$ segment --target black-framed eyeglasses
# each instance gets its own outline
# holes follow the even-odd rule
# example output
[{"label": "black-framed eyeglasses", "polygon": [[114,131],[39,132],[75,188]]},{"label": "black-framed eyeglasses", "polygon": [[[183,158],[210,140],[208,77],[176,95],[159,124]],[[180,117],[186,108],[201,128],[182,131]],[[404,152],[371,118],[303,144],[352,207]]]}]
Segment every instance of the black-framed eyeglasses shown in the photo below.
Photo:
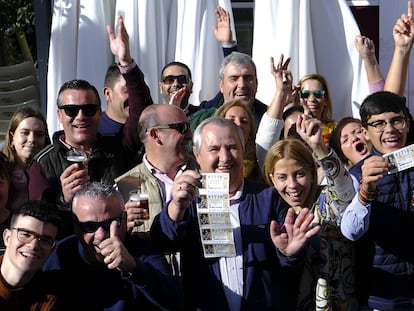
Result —
[{"label": "black-framed eyeglasses", "polygon": [[17,239],[21,242],[25,244],[31,243],[35,238],[38,242],[39,240],[39,245],[43,248],[53,248],[56,244],[56,240],[51,237],[43,235],[40,235],[32,231],[27,229],[14,227],[10,229],[18,231],[17,232]]},{"label": "black-framed eyeglasses", "polygon": [[63,105],[58,107],[59,109],[63,109],[66,115],[69,117],[73,118],[77,116],[80,110],[82,110],[83,114],[88,117],[92,117],[93,116],[97,113],[99,106],[95,104],[88,104],[84,105]]},{"label": "black-framed eyeglasses", "polygon": [[173,84],[176,79],[178,83],[179,84],[186,84],[189,82],[189,78],[185,75],[180,75],[176,76],[172,75],[168,75],[163,78],[162,81],[165,84]]},{"label": "black-framed eyeglasses", "polygon": [[404,129],[407,123],[405,117],[399,116],[401,117],[396,117],[389,120],[378,120],[368,123],[365,125],[373,127],[376,132],[382,132],[386,128],[387,124],[390,124],[393,128],[397,130],[401,130]]},{"label": "black-framed eyeglasses", "polygon": [[161,129],[174,129],[178,131],[179,133],[184,134],[190,129],[190,124],[186,122],[179,122],[181,123],[166,124],[156,125],[146,129],[147,132],[150,128]]},{"label": "black-framed eyeglasses", "polygon": [[122,220],[124,214],[122,213],[121,215],[115,218],[111,218],[100,222],[89,221],[83,222],[78,221],[77,223],[80,230],[84,233],[92,233],[96,232],[99,228],[103,228],[105,231],[109,232],[112,221],[116,221],[117,225],[117,227],[120,227]]},{"label": "black-framed eyeglasses", "polygon": [[310,95],[312,93],[314,97],[318,99],[322,98],[325,94],[326,93],[325,90],[316,90],[312,91],[308,90],[300,90],[299,92],[300,98],[305,99],[307,99]]}]

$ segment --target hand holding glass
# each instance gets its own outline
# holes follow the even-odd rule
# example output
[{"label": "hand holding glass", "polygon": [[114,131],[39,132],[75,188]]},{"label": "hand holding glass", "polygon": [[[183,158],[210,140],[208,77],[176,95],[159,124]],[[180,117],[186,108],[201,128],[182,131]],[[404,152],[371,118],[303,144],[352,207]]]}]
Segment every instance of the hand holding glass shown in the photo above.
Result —
[{"label": "hand holding glass", "polygon": [[139,207],[143,209],[143,213],[140,215],[139,219],[142,220],[148,220],[150,217],[149,213],[148,198],[148,194],[146,193],[142,193],[142,192],[138,190],[134,190],[129,192],[129,200],[137,202],[137,201],[141,202],[139,203]]},{"label": "hand holding glass", "polygon": [[73,174],[79,170],[84,169],[87,165],[88,158],[86,153],[80,150],[76,150],[72,149],[67,152],[66,157],[67,160],[70,164],[77,163],[79,168],[72,170],[71,174]]}]

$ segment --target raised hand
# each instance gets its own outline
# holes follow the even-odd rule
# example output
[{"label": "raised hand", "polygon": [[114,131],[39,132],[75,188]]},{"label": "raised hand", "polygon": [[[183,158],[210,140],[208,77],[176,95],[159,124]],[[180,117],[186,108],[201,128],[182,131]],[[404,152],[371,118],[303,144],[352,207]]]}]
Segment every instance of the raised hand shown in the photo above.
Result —
[{"label": "raised hand", "polygon": [[414,35],[413,9],[412,1],[407,1],[407,14],[403,13],[396,23],[393,29],[393,34],[395,45],[401,47],[399,48],[411,49],[413,43]]},{"label": "raised hand", "polygon": [[355,47],[357,50],[362,59],[367,60],[371,59],[371,57],[376,57],[375,54],[375,47],[374,42],[370,39],[366,37],[361,35],[357,35],[355,38],[354,43]]},{"label": "raised hand", "polygon": [[172,195],[172,199],[168,207],[168,213],[171,219],[175,221],[181,221],[185,211],[198,194],[198,187],[201,187],[200,180],[201,176],[198,172],[190,170],[186,170],[180,176],[176,177],[173,184]]},{"label": "raised hand", "polygon": [[130,64],[132,60],[130,53],[129,40],[129,36],[124,25],[122,16],[119,16],[117,25],[118,31],[116,38],[113,27],[107,24],[107,32],[109,37],[110,43],[110,48],[113,55],[117,57],[119,62],[121,66],[126,66]]},{"label": "raised hand", "polygon": [[323,142],[322,135],[322,122],[316,118],[309,116],[305,114],[300,114],[296,122],[296,128],[297,132],[301,138],[305,141],[308,146],[310,146],[314,153],[319,159],[329,154],[329,150]]},{"label": "raised hand", "polygon": [[273,57],[270,58],[270,66],[271,74],[274,76],[276,84],[276,88],[280,90],[284,90],[285,92],[289,92],[291,91],[292,81],[292,75],[290,71],[288,70],[288,66],[291,60],[290,56],[285,62],[284,60],[284,56],[285,55],[281,54],[277,66],[275,66],[275,62]]},{"label": "raised hand", "polygon": [[118,226],[117,222],[114,220],[110,226],[110,232],[109,237],[101,242],[98,246],[101,254],[104,258],[104,262],[109,269],[117,269],[124,272],[131,273],[136,269],[136,263],[134,258],[128,251],[120,238],[122,228]]},{"label": "raised hand", "polygon": [[289,208],[285,220],[284,224],[280,229],[276,221],[272,220],[270,227],[270,235],[274,244],[281,252],[287,256],[293,256],[300,252],[312,236],[319,232],[320,226],[318,225],[312,228],[310,228],[313,219],[313,215],[308,208],[303,208],[297,217],[293,208]]},{"label": "raised hand", "polygon": [[218,6],[216,10],[217,25],[213,27],[213,31],[216,38],[221,44],[231,44],[233,41],[231,29],[230,16],[230,14],[225,10],[222,7]]}]

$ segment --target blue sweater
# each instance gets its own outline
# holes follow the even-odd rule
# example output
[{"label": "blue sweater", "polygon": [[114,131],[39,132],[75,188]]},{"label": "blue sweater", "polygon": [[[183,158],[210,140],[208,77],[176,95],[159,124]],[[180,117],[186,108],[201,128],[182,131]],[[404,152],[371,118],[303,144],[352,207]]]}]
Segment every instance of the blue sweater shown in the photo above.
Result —
[{"label": "blue sweater", "polygon": [[124,245],[136,259],[137,268],[131,279],[123,279],[117,269],[109,270],[105,264],[97,263],[88,263],[84,255],[85,249],[83,245],[77,237],[70,236],[59,242],[44,266],[45,273],[55,281],[58,293],[63,302],[61,310],[159,310],[161,305],[169,310],[179,310],[179,297],[173,276],[162,252],[155,251],[147,239],[139,238],[135,235],[128,235]]},{"label": "blue sweater", "polygon": [[[414,235],[414,170],[410,169],[395,174],[385,175],[377,183],[376,198],[368,208],[370,212],[369,217],[369,227],[363,238],[358,242],[364,245],[359,248],[368,254],[363,257],[370,258],[371,266],[366,270],[365,277],[369,278],[363,285],[368,285],[368,303],[370,307],[383,310],[404,309],[414,308],[414,247],[410,247],[410,242]],[[361,176],[362,161],[350,172],[356,176]],[[373,148],[373,154],[379,156],[383,155]]]},{"label": "blue sweater", "polygon": [[[269,228],[270,220],[277,220],[278,224],[283,224],[287,209],[286,204],[272,187],[251,181],[245,180],[243,192],[239,207],[239,215],[241,228],[234,230],[236,253],[243,256],[243,270],[244,288],[241,306],[241,310],[293,310],[297,295],[298,287],[298,277],[302,271],[303,253],[298,257],[285,257],[278,252],[271,240]],[[226,297],[221,279],[219,258],[204,259],[201,243],[195,204],[194,202],[189,208],[185,218],[181,223],[174,223],[168,216],[166,207],[156,218],[151,229],[151,237],[167,249],[181,250],[184,297],[187,310],[230,310]]]}]

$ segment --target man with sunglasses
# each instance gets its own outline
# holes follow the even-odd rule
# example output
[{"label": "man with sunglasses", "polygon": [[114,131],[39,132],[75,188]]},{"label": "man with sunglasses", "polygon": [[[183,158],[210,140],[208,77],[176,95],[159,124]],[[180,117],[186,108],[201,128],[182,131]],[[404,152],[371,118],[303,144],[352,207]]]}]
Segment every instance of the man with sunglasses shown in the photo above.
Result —
[{"label": "man with sunglasses", "polygon": [[163,308],[169,310],[178,310],[177,288],[174,284],[171,272],[162,252],[154,248],[149,240],[136,235],[127,234],[126,215],[124,211],[124,201],[121,194],[111,184],[98,182],[88,182],[76,194],[73,200],[72,207],[75,229],[75,234],[60,241],[44,266],[44,270],[51,274],[57,281],[56,289],[63,304],[65,310],[159,310]]},{"label": "man with sunglasses", "polygon": [[189,67],[185,64],[177,61],[174,61],[169,63],[164,66],[161,72],[161,81],[159,82],[159,86],[160,92],[163,98],[163,104],[171,104],[175,105],[179,107],[188,114],[190,114],[197,111],[198,107],[189,104],[189,99],[192,93],[193,84],[192,80],[191,71]]},{"label": "man with sunglasses", "polygon": [[[102,112],[99,94],[95,87],[84,80],[74,80],[64,83],[59,90],[57,101],[57,112],[58,118],[63,127],[63,131],[58,131],[54,133],[51,144],[37,154],[29,169],[29,199],[44,199],[57,204],[64,218],[64,225],[59,234],[59,239],[73,233],[73,226],[70,211],[70,204],[74,195],[87,180],[102,180],[114,183],[114,178],[128,170],[140,161],[140,152],[142,145],[136,133],[136,127],[139,116],[144,108],[152,103],[149,90],[145,82],[143,74],[130,56],[127,34],[120,17],[118,23],[118,34],[115,39],[113,32],[108,29],[111,45],[111,51],[118,57],[121,68],[133,67],[124,74],[129,95],[129,117],[117,135],[107,136],[102,136],[97,132]],[[71,164],[66,158],[66,154],[69,149],[83,150],[88,156],[87,166],[80,169],[79,164]],[[72,172],[77,169],[76,173]]]},{"label": "man with sunglasses", "polygon": [[[144,222],[140,222],[139,231],[146,232],[150,229],[153,219],[161,210],[165,203],[171,199],[171,191],[173,182],[176,177],[182,174],[183,171],[189,168],[193,169],[197,167],[195,162],[189,151],[188,145],[192,138],[192,132],[187,118],[183,110],[173,105],[158,105],[154,104],[146,108],[141,115],[138,124],[138,134],[145,147],[145,152],[142,162],[121,176],[117,177],[115,180],[125,199],[128,200],[128,193],[132,186],[135,189],[137,185],[130,181],[144,180],[144,186],[149,195],[150,219]],[[130,201],[126,203],[126,208],[128,215],[128,226],[131,230],[135,223],[140,217],[141,210],[138,202]]]},{"label": "man with sunglasses", "polygon": [[342,216],[341,230],[345,237],[357,242],[358,249],[356,266],[360,272],[357,282],[361,304],[380,310],[414,310],[414,294],[413,290],[414,278],[414,253],[413,248],[407,246],[407,237],[413,237],[414,219],[414,170],[410,168],[396,173],[389,172],[392,166],[383,155],[400,149],[405,146],[409,127],[408,111],[403,98],[396,94],[384,91],[371,94],[363,102],[360,109],[360,115],[362,123],[372,143],[372,154],[353,166],[350,171],[360,182],[359,191]]},{"label": "man with sunglasses", "polygon": [[5,229],[2,233],[6,248],[4,254],[0,256],[0,310],[51,310],[56,308],[57,300],[54,289],[53,279],[49,278],[49,275],[41,272],[43,265],[55,247],[57,234],[60,224],[60,217],[56,208],[43,201],[28,201],[13,209],[11,220],[10,227]]},{"label": "man with sunglasses", "polygon": [[[163,104],[173,104],[182,108],[186,113],[189,116],[198,111],[200,107],[189,104],[189,99],[191,95],[193,86],[191,71],[189,67],[185,64],[177,61],[173,61],[164,66],[161,72],[161,79],[159,83],[160,92],[163,97]],[[224,56],[225,57],[235,51],[237,51],[237,45],[235,41],[233,41],[232,36],[229,13],[219,6],[216,10],[217,25],[215,25],[213,29],[216,39],[221,43]],[[220,91],[218,95],[222,95]]]}]

